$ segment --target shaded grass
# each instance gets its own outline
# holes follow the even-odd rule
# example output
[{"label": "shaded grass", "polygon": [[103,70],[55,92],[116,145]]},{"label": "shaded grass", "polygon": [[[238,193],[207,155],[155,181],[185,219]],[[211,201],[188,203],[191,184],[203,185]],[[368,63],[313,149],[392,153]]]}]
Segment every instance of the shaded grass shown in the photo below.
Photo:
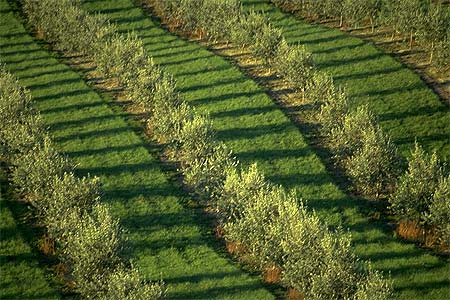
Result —
[{"label": "shaded grass", "polygon": [[439,98],[416,73],[406,67],[398,60],[378,49],[374,45],[336,29],[332,29],[319,25],[314,25],[296,18],[290,14],[284,13],[270,4],[268,0],[243,0],[244,8],[264,10],[268,15],[275,26],[282,29],[285,37],[290,44],[300,43],[306,46],[309,51],[313,52],[318,68],[331,74],[339,85],[345,86],[351,98],[351,108],[366,103],[379,117],[383,128],[389,133],[404,155],[410,155],[409,150],[413,146],[415,139],[429,152],[436,150],[440,158],[445,161],[450,161],[450,107],[447,103],[443,103]]},{"label": "shaded grass", "polygon": [[231,147],[242,164],[247,165],[255,161],[271,181],[297,190],[299,195],[308,201],[309,206],[317,210],[321,217],[334,226],[341,225],[351,230],[358,255],[373,262],[374,267],[392,274],[396,291],[396,296],[402,299],[445,299],[450,293],[449,259],[436,256],[409,243],[399,241],[384,220],[371,222],[368,217],[374,209],[370,203],[351,199],[338,189],[322,163],[297,129],[270,99],[263,90],[245,76],[235,67],[225,60],[214,55],[199,45],[183,40],[161,28],[156,19],[146,18],[141,9],[136,9],[130,0],[90,0],[83,4],[86,9],[103,13],[115,22],[123,32],[134,30],[143,40],[149,53],[170,73],[174,75],[178,82],[183,95],[189,103],[201,111],[209,113],[213,120],[218,137]]},{"label": "shaded grass", "polygon": [[9,70],[17,76],[22,84],[29,88],[59,150],[68,155],[77,165],[76,173],[80,176],[89,174],[99,176],[105,191],[103,201],[111,205],[112,214],[120,218],[129,238],[131,259],[149,280],[163,279],[167,284],[169,299],[271,299],[275,298],[264,287],[260,279],[243,271],[229,259],[214,237],[209,220],[199,211],[186,208],[184,204],[189,201],[174,183],[169,181],[162,172],[156,155],[148,152],[159,151],[145,144],[126,120],[127,116],[123,111],[110,108],[109,98],[102,98],[83,82],[80,75],[55,59],[56,54],[46,51],[28,35],[20,21],[16,19],[6,1],[0,0],[0,56]]},{"label": "shaded grass", "polygon": [[30,243],[36,243],[35,231],[31,228],[27,227],[29,224],[22,224],[27,213],[27,209],[16,200],[12,199],[8,193],[6,177],[4,170],[0,168],[0,299],[18,299],[22,300],[29,299],[60,299],[55,284],[50,277],[49,271],[44,267],[37,249]]}]

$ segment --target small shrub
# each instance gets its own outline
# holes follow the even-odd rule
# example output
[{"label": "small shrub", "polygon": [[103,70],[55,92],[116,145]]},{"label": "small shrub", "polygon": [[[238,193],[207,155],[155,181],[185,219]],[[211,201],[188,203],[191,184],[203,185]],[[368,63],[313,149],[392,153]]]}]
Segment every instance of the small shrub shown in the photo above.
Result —
[{"label": "small shrub", "polygon": [[229,38],[231,30],[231,28],[241,15],[240,1],[236,0],[210,0],[208,1],[204,1],[202,8],[196,7],[197,11],[200,12],[200,25],[203,30],[207,32],[208,36],[213,39],[220,39]]},{"label": "small shrub", "polygon": [[162,72],[160,68],[154,64],[152,59],[148,59],[142,66],[136,69],[136,74],[134,74],[133,78],[128,79],[125,86],[125,93],[143,112],[147,113],[151,113],[154,109],[155,101],[154,99],[160,91],[159,89],[157,92],[157,85],[160,80],[162,80]]},{"label": "small shrub", "polygon": [[155,133],[159,138],[163,142],[167,144],[169,150],[173,151],[174,156],[180,147],[181,147],[179,138],[183,125],[187,120],[191,120],[193,117],[193,112],[191,107],[184,102],[177,106],[173,106],[167,105],[156,106],[154,111],[153,118],[148,121],[148,126],[154,129]]},{"label": "small shrub", "polygon": [[415,148],[408,162],[408,169],[405,174],[400,177],[396,190],[390,198],[391,208],[395,214],[410,220],[420,221],[423,214],[427,212],[432,200],[434,192],[438,185],[439,180],[442,176],[442,170],[439,165],[439,161],[436,154],[428,155],[416,142]]},{"label": "small shrub", "polygon": [[42,123],[38,112],[34,110],[31,104],[31,97],[29,91],[23,88],[14,76],[7,71],[4,66],[0,66],[0,156],[11,162],[14,156],[20,153],[26,152],[32,145],[40,140],[42,136]]},{"label": "small shrub", "polygon": [[240,47],[250,46],[254,44],[256,40],[259,30],[268,24],[268,20],[263,14],[251,11],[247,14],[243,14],[238,20],[236,24],[231,28],[230,37],[231,41],[236,44],[242,46]]},{"label": "small shrub", "polygon": [[289,46],[285,40],[283,39],[276,53],[273,64],[275,68],[288,84],[298,90],[304,92],[311,83],[314,71],[314,64],[311,53],[307,52],[304,46]]},{"label": "small shrub", "polygon": [[242,218],[242,213],[245,205],[248,199],[253,199],[258,193],[266,191],[268,187],[263,174],[258,171],[256,163],[249,167],[248,171],[239,171],[235,168],[226,169],[226,176],[220,196],[218,196],[216,204],[219,218],[219,222],[223,225],[229,222],[232,223]]},{"label": "small shrub", "polygon": [[213,143],[210,152],[203,157],[199,157],[189,163],[189,165],[184,167],[182,171],[184,177],[184,181],[187,185],[204,199],[208,199],[215,198],[217,194],[219,194],[222,189],[228,169],[236,166],[236,160],[231,154],[231,153],[223,143]]},{"label": "small shrub", "polygon": [[336,89],[332,77],[328,74],[317,70],[312,72],[312,77],[305,82],[304,98],[310,103],[314,105],[319,105],[323,104],[326,100],[331,98],[332,96],[336,94]]},{"label": "small shrub", "polygon": [[355,271],[356,263],[355,258],[350,247],[350,236],[337,233],[330,232],[325,224],[314,214],[308,213],[304,207],[300,207],[291,218],[285,233],[281,245],[282,252],[285,253],[282,276],[283,284],[293,287],[302,293],[306,299],[346,299],[353,290],[358,276]]},{"label": "small shrub", "polygon": [[61,242],[64,234],[62,231],[65,227],[67,216],[69,214],[75,209],[82,211],[90,211],[92,207],[98,203],[101,194],[100,187],[100,183],[97,177],[92,178],[88,177],[79,178],[75,177],[73,173],[65,173],[62,177],[57,176],[50,179],[51,193],[45,197],[45,206],[41,210],[43,214],[41,217],[47,228],[47,231],[52,238]]},{"label": "small shrub", "polygon": [[71,266],[72,274],[76,282],[76,291],[80,293],[85,299],[96,299],[107,291],[109,276],[120,267],[121,263],[119,255],[122,251],[123,247],[123,240],[122,231],[119,225],[119,220],[113,217],[105,205],[96,204],[90,213],[76,208],[66,215],[66,222],[62,232],[61,238],[57,241],[61,247],[64,260]]},{"label": "small shrub", "polygon": [[280,29],[276,28],[270,23],[264,23],[262,27],[257,30],[255,35],[253,44],[250,45],[252,51],[255,56],[261,58],[266,65],[270,66],[276,55],[279,46],[282,40],[282,33]]},{"label": "small shrub", "polygon": [[31,150],[24,154],[16,157],[12,171],[12,180],[19,194],[24,195],[25,198],[28,199],[37,210],[38,214],[42,214],[44,209],[47,207],[46,198],[52,191],[51,181],[55,177],[59,177],[72,168],[67,159],[59,154],[55,149],[48,136],[44,140],[42,144],[35,144]]},{"label": "small shrub", "polygon": [[185,166],[189,166],[196,160],[202,159],[208,155],[212,149],[213,139],[213,134],[211,121],[208,117],[197,114],[194,114],[192,119],[188,119],[183,121],[177,140],[179,142],[180,146],[177,152],[177,157],[183,168]]},{"label": "small shrub", "polygon": [[329,139],[329,144],[335,155],[338,159],[341,162],[350,156],[354,154],[356,150],[363,147],[363,136],[365,131],[370,130],[375,130],[377,122],[375,117],[366,104],[357,108],[356,110],[346,114],[340,127],[332,128]]},{"label": "small shrub", "polygon": [[346,92],[342,89],[337,89],[331,96],[330,98],[326,99],[324,104],[321,106],[320,111],[317,118],[321,126],[321,131],[322,135],[329,138],[331,131],[335,128],[343,127],[342,126],[344,119],[348,112],[348,98]]},{"label": "small shrub", "polygon": [[384,278],[380,272],[373,270],[370,264],[365,277],[358,282],[357,289],[354,300],[387,300],[391,299],[393,290],[392,285],[392,281]]},{"label": "small shrub", "polygon": [[258,267],[263,268],[273,265],[274,262],[279,260],[279,255],[281,254],[278,250],[280,241],[274,235],[270,234],[269,229],[277,222],[279,206],[282,206],[284,201],[288,201],[289,197],[287,193],[283,191],[281,187],[276,187],[272,186],[265,191],[259,191],[251,198],[243,199],[243,208],[240,218],[234,221],[224,224],[224,230],[228,240],[240,242],[245,246],[253,261]]},{"label": "small shrub", "polygon": [[148,283],[143,281],[142,276],[135,268],[128,269],[120,268],[108,276],[107,283],[107,288],[105,293],[98,298],[98,300],[121,300],[125,299],[130,300],[156,300],[164,298],[165,290],[162,282],[154,283]]},{"label": "small shrub", "polygon": [[143,46],[142,40],[138,38],[136,34],[132,33],[128,33],[127,35],[117,34],[113,35],[111,39],[99,44],[94,55],[93,59],[99,71],[103,76],[111,78],[117,78],[122,87],[127,86],[128,83],[133,80],[141,67],[147,63],[149,59]]},{"label": "small shrub", "polygon": [[390,139],[377,124],[372,128],[368,128],[362,131],[361,140],[362,146],[353,153],[344,163],[344,168],[359,192],[365,195],[370,196],[374,195],[377,199],[383,193],[388,192],[392,187],[398,171],[398,159],[397,149]]},{"label": "small shrub", "polygon": [[429,208],[429,212],[425,214],[424,218],[430,225],[435,227],[437,231],[438,237],[442,245],[450,248],[450,174],[449,176],[440,178],[436,189],[433,195]]}]

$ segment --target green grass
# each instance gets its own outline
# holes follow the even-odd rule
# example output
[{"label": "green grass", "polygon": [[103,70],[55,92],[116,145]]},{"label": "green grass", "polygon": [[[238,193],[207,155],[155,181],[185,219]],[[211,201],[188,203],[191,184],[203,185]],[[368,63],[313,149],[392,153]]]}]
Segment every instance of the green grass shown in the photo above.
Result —
[{"label": "green grass", "polygon": [[[181,39],[161,28],[159,23],[148,17],[129,0],[93,0],[84,2],[84,7],[92,12],[99,11],[115,22],[122,31],[134,30],[143,40],[148,51],[169,73],[173,74],[178,81],[181,92],[188,102],[199,110],[210,114],[219,139],[224,141],[234,152],[244,166],[256,161],[271,181],[297,190],[302,197],[308,201],[309,206],[317,210],[321,216],[333,225],[341,224],[351,230],[358,255],[365,259],[370,259],[376,268],[391,273],[395,286],[397,297],[403,299],[446,299],[450,293],[450,266],[448,258],[441,258],[417,247],[413,244],[401,242],[395,237],[391,229],[383,222],[376,223],[368,221],[367,215],[373,210],[368,203],[349,199],[335,184],[322,163],[297,129],[256,83],[246,77],[235,67],[224,59],[216,56],[201,46]],[[429,91],[424,88],[423,94],[428,95]],[[437,99],[434,106],[439,106]]]},{"label": "green grass", "polygon": [[[0,57],[10,71],[17,76],[22,84],[29,88],[58,148],[77,163],[77,174],[81,176],[88,174],[99,176],[105,191],[103,201],[111,205],[113,214],[120,218],[130,242],[131,256],[135,264],[149,280],[164,279],[168,288],[168,299],[274,299],[273,295],[265,289],[259,277],[247,274],[224,253],[224,248],[216,241],[208,220],[199,212],[186,208],[184,204],[189,201],[172,182],[168,180],[161,170],[155,149],[147,146],[127,121],[127,116],[124,112],[113,110],[106,99],[99,96],[82,80],[81,76],[62,63],[30,37],[5,0],[0,0]],[[17,282],[18,287],[24,287],[22,282]]]},{"label": "green grass", "polygon": [[[40,260],[40,255],[35,247],[32,247],[29,241],[34,232],[22,218],[26,215],[27,211],[25,207],[10,197],[7,191],[6,175],[3,169],[0,169],[0,299],[18,299],[22,300],[35,299],[59,299],[58,293],[48,271]],[[36,242],[35,238],[31,241]]]},{"label": "green grass", "polygon": [[382,126],[391,136],[403,154],[408,155],[411,148],[416,138],[429,152],[436,150],[440,158],[445,161],[450,162],[450,106],[441,102],[436,94],[422,81],[418,75],[404,66],[396,59],[386,54],[371,43],[366,42],[341,31],[311,24],[283,12],[269,4],[269,0],[243,0],[245,9],[265,10],[274,25],[283,30],[285,37],[290,44],[299,43],[306,46],[308,50],[314,53],[314,57],[319,69],[332,74],[337,84],[345,86],[350,96],[352,106],[367,104],[379,116]]}]

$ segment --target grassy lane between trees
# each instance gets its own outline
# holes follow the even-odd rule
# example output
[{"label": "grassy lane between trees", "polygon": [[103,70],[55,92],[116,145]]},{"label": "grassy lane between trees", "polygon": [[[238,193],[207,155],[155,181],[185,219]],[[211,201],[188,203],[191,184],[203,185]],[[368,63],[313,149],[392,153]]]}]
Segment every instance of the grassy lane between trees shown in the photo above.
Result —
[{"label": "grassy lane between trees", "polygon": [[372,209],[369,205],[348,199],[336,186],[322,164],[296,128],[263,91],[254,83],[223,59],[214,55],[200,46],[185,41],[169,33],[160,27],[158,23],[145,16],[141,9],[136,9],[131,1],[93,0],[84,2],[83,7],[93,12],[99,11],[115,22],[122,31],[134,30],[143,40],[147,49],[157,62],[176,78],[183,96],[200,111],[209,112],[218,133],[218,138],[226,142],[245,166],[256,160],[261,169],[272,182],[296,189],[303,198],[325,219],[332,225],[340,224],[351,229],[358,255],[363,258],[371,260],[375,268],[392,273],[397,298],[406,299],[443,299],[450,291],[449,259],[434,256],[412,244],[399,242],[384,222],[370,222],[367,216]]},{"label": "grassy lane between trees", "polygon": [[20,82],[29,89],[58,148],[77,163],[76,173],[80,176],[89,174],[100,178],[105,192],[103,201],[111,206],[111,212],[120,219],[129,239],[131,256],[134,263],[148,280],[163,279],[168,289],[167,299],[274,299],[273,295],[265,290],[260,280],[245,273],[222,253],[212,234],[209,222],[200,213],[183,206],[189,201],[174,184],[167,180],[160,168],[158,160],[153,152],[158,150],[145,144],[126,121],[127,115],[123,112],[114,110],[107,104],[110,99],[100,97],[76,73],[56,59],[55,54],[47,52],[27,33],[22,24],[15,16],[7,2],[2,0],[0,4],[0,58],[10,71],[19,78]]},{"label": "grassy lane between trees", "polygon": [[242,0],[245,9],[263,10],[270,19],[273,25],[283,30],[283,35],[290,44],[300,43],[314,54],[314,59],[319,69],[332,75],[337,84],[346,87],[350,100],[350,105],[354,107],[363,104],[368,104],[370,109],[378,115],[382,126],[392,138],[404,155],[409,155],[416,139],[430,153],[435,149],[439,157],[444,161],[450,161],[450,108],[448,104],[441,101],[413,71],[404,66],[397,60],[378,49],[372,44],[338,30],[308,23],[278,9],[271,5],[269,0]]},{"label": "grassy lane between trees", "polygon": [[0,299],[19,299],[23,300],[32,299],[43,299],[41,300],[59,299],[59,295],[51,281],[49,272],[42,265],[39,261],[39,255],[36,248],[31,245],[36,242],[33,229],[28,228],[26,223],[22,224],[23,219],[27,214],[26,207],[11,199],[7,187],[6,174],[3,169],[0,169],[0,271]]}]

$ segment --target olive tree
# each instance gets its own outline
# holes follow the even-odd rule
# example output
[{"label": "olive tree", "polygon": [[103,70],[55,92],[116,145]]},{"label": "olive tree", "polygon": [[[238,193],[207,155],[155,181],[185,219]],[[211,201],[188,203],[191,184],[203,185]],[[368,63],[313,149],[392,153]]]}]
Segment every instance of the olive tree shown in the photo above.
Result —
[{"label": "olive tree", "polygon": [[439,178],[442,178],[442,169],[439,165],[439,161],[435,152],[431,155],[426,153],[420,145],[416,142],[415,147],[408,161],[408,168],[405,174],[400,177],[395,191],[391,196],[389,200],[394,213],[409,220],[421,221],[424,213],[428,212],[430,204],[432,203],[433,195],[438,185]]}]

